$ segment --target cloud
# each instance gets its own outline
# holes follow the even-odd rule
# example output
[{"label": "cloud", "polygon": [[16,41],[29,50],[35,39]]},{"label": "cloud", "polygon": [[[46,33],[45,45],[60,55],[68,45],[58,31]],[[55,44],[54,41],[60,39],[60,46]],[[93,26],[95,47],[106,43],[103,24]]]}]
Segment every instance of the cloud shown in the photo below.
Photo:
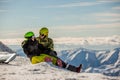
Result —
[{"label": "cloud", "polygon": [[0,0],[0,13],[5,13],[9,11],[6,9],[8,7],[8,3],[13,0]]},{"label": "cloud", "polygon": [[120,13],[96,13],[92,15],[101,17],[103,16],[104,17],[120,17]]},{"label": "cloud", "polygon": [[22,38],[18,38],[14,39],[0,39],[0,42],[1,40],[4,44],[9,45],[21,45],[21,44],[24,39]]},{"label": "cloud", "polygon": [[44,7],[41,8],[64,8],[74,7],[78,7],[82,6],[80,7],[87,6],[91,6],[99,4],[98,2],[76,2],[72,3],[65,4],[57,5],[52,5]]},{"label": "cloud", "polygon": [[41,19],[37,16],[24,16],[27,18],[35,20]]},{"label": "cloud", "polygon": [[74,3],[62,5],[57,6],[60,7],[71,7],[84,6],[92,6],[97,4],[99,3],[93,2],[80,2],[78,3]]},{"label": "cloud", "polygon": [[92,45],[100,45],[105,44],[103,45],[107,44],[114,45],[119,45],[120,43],[120,36],[116,35],[109,37],[75,37],[77,38],[73,37],[75,38],[71,37],[69,37],[65,38],[67,37],[55,38],[53,39],[56,45],[57,44],[73,44],[76,45],[74,44],[79,45],[83,45],[87,44]]},{"label": "cloud", "polygon": [[112,28],[119,27],[120,28],[119,24],[120,25],[119,21],[118,23],[112,23],[100,24],[96,24],[91,26],[92,28],[92,26],[96,28]]},{"label": "cloud", "polygon": [[104,12],[106,13],[95,13],[91,15],[94,16],[97,21],[106,22],[119,22],[120,20],[120,13],[116,13],[110,12],[111,13],[106,12],[108,13]]},{"label": "cloud", "polygon": [[[116,45],[120,45],[120,36],[118,35],[113,35],[115,36],[105,37],[73,37],[75,38],[71,37],[67,37],[53,38],[55,44],[67,44],[82,45],[88,44],[91,45],[99,45],[103,44],[106,45],[104,44]],[[21,44],[24,39],[22,38],[18,38],[14,39],[0,39],[0,41],[1,41],[6,44],[9,45],[21,45]]]},{"label": "cloud", "polygon": [[120,25],[119,27],[120,23],[118,22],[116,23],[108,23],[104,24],[106,23],[102,24],[95,24],[81,25],[74,25],[70,26],[72,25],[62,26],[55,26],[54,29],[56,30],[57,29],[63,31],[73,31],[74,30],[75,31],[84,30],[88,29],[86,30],[91,29],[97,29],[101,28],[99,29],[103,28],[101,29],[106,28],[119,28],[120,30]]},{"label": "cloud", "polygon": [[2,9],[1,8],[0,13],[4,13],[8,12],[8,10],[4,10]]},{"label": "cloud", "polygon": [[111,3],[116,2],[120,2],[120,0],[99,0],[99,2],[106,3]]},{"label": "cloud", "polygon": [[119,21],[120,23],[120,18],[110,18],[112,19],[106,18],[102,18],[100,19],[99,17],[99,21],[106,22],[118,22]]},{"label": "cloud", "polygon": [[107,3],[120,2],[120,0],[99,0],[95,2],[82,2],[84,1],[78,2],[68,3],[64,4],[54,5],[48,5],[50,6],[46,5],[48,6],[38,7],[41,8],[67,8],[76,7],[80,7],[93,6],[95,5]]},{"label": "cloud", "polygon": [[111,8],[114,10],[120,10],[120,6],[116,6],[116,7]]},{"label": "cloud", "polygon": [[10,1],[11,0],[0,0],[0,3],[6,3]]}]

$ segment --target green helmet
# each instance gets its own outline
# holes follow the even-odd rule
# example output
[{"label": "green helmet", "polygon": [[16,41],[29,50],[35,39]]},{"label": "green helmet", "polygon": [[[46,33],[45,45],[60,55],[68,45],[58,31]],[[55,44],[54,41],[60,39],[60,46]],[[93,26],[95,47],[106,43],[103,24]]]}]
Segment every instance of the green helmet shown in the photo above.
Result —
[{"label": "green helmet", "polygon": [[24,37],[26,38],[30,38],[35,35],[34,34],[32,31],[28,31],[30,32],[25,33]]},{"label": "green helmet", "polygon": [[44,27],[40,29],[39,34],[43,34],[47,36],[48,36],[49,31],[48,28]]}]

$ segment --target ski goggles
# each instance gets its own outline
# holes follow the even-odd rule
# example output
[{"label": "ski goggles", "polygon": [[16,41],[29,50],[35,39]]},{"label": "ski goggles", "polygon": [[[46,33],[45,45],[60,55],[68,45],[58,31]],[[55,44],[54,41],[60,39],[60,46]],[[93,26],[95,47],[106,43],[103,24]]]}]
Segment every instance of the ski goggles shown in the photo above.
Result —
[{"label": "ski goggles", "polygon": [[47,36],[43,34],[39,34],[41,35],[40,36],[45,37]]},{"label": "ski goggles", "polygon": [[30,36],[32,37],[25,37],[28,39],[35,39],[35,36]]}]

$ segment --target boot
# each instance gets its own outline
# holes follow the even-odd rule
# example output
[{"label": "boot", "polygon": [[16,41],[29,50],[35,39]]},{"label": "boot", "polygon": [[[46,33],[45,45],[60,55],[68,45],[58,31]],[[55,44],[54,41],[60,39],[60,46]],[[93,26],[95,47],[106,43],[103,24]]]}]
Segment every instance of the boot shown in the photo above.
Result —
[{"label": "boot", "polygon": [[82,64],[79,65],[81,66],[77,67],[77,71],[76,72],[80,73],[80,72],[82,68]]},{"label": "boot", "polygon": [[81,63],[79,67],[74,67],[76,66],[70,65],[69,64],[65,67],[69,70],[75,72],[80,73],[81,67],[82,69],[82,65]]}]

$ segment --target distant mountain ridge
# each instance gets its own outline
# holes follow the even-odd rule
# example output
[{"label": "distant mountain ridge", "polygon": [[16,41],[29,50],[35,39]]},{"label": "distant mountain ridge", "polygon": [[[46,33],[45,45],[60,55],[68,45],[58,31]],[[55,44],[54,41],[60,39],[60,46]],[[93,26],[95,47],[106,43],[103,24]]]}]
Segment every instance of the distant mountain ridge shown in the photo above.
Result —
[{"label": "distant mountain ridge", "polygon": [[76,66],[80,65],[78,64],[83,64],[83,72],[87,72],[98,73],[102,73],[106,75],[115,76],[120,76],[120,48],[116,48],[112,50],[90,50],[82,48],[78,48],[80,49],[72,50],[65,50],[60,52],[60,56],[58,56],[66,62],[70,64],[72,64]]},{"label": "distant mountain ridge", "polygon": [[14,53],[14,51],[8,47],[0,41],[0,52],[5,52]]}]

